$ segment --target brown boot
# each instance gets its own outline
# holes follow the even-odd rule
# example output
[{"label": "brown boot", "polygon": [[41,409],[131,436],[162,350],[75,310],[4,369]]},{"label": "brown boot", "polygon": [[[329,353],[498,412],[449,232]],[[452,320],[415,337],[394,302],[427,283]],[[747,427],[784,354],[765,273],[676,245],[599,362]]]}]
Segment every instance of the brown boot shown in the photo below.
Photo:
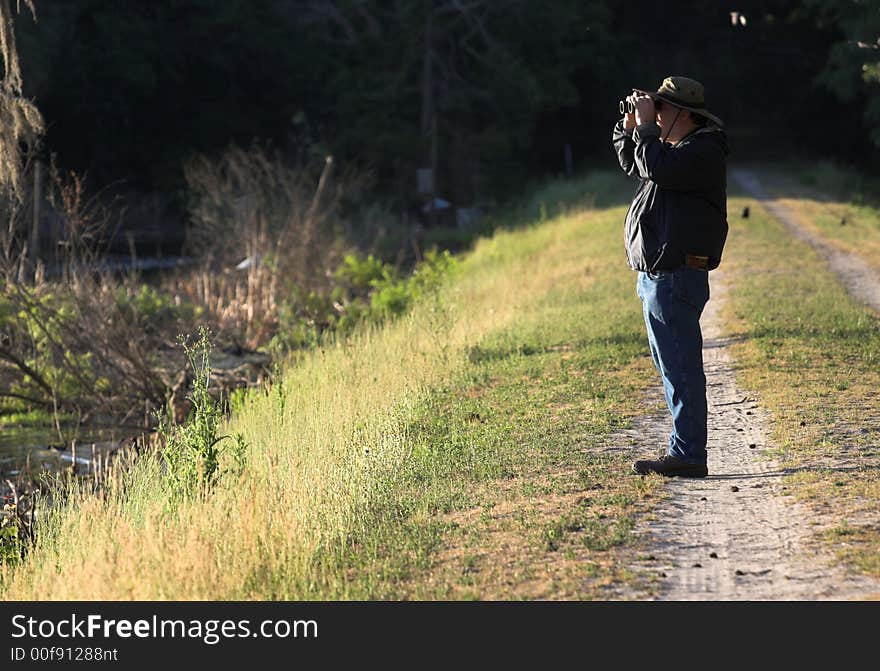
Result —
[{"label": "brown boot", "polygon": [[666,476],[673,476],[699,478],[705,477],[709,474],[706,464],[693,464],[685,462],[668,454],[664,454],[659,459],[653,460],[638,460],[632,464],[632,470],[639,475],[646,475],[651,473],[655,473]]}]

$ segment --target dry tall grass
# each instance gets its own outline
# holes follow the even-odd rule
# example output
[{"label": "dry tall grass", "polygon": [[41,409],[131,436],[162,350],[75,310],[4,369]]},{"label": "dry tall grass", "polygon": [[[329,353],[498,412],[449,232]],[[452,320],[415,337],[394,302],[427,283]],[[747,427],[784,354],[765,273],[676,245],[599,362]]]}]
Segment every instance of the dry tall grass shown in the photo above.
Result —
[{"label": "dry tall grass", "polygon": [[254,347],[266,341],[276,324],[279,295],[289,296],[294,289],[303,294],[324,288],[327,273],[338,265],[345,253],[337,209],[340,198],[349,185],[350,175],[333,176],[333,157],[327,157],[319,177],[306,168],[287,165],[278,154],[259,146],[243,149],[232,146],[218,158],[199,157],[187,166],[185,173],[192,200],[187,245],[188,252],[199,262],[196,271],[182,275],[175,288],[194,302],[203,304],[221,327],[239,332],[247,345]]},{"label": "dry tall grass", "polygon": [[600,215],[570,214],[540,227],[513,233],[505,232],[480,242],[461,265],[460,272],[437,295],[423,300],[410,314],[382,328],[364,328],[346,345],[331,346],[296,357],[276,387],[249,395],[227,429],[242,433],[249,446],[247,466],[240,477],[223,479],[211,496],[167,509],[159,458],[144,456],[118,472],[98,495],[74,487],[38,525],[39,542],[25,564],[0,570],[0,593],[4,599],[271,599],[346,598],[346,581],[328,559],[369,507],[389,496],[386,476],[401,466],[410,447],[406,421],[408,412],[428,387],[438,384],[467,357],[468,349],[488,333],[504,328],[562,281],[573,282],[583,270],[571,260],[582,257],[586,226],[592,235],[617,235],[621,210],[612,210]]}]

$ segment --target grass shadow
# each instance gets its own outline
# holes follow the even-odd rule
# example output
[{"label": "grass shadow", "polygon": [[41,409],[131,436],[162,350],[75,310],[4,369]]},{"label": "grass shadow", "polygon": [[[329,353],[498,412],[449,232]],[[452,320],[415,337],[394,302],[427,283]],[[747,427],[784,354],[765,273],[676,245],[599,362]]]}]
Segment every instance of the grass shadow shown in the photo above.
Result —
[{"label": "grass shadow", "polygon": [[595,348],[616,348],[642,345],[645,339],[642,333],[621,334],[619,333],[599,338],[585,339],[556,343],[538,344],[523,342],[501,345],[481,344],[469,346],[467,350],[467,356],[469,363],[477,365],[491,363],[514,357],[531,356],[554,352],[563,349],[570,351],[591,351]]}]

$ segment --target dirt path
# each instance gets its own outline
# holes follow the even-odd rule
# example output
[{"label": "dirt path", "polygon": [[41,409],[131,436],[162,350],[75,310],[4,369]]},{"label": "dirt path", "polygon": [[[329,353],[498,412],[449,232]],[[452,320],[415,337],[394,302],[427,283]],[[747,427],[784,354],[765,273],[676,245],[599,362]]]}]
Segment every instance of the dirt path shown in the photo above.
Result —
[{"label": "dirt path", "polygon": [[[737,387],[730,352],[731,339],[725,338],[719,317],[726,294],[723,270],[711,273],[712,297],[702,318],[709,405],[709,477],[704,480],[672,479],[668,482],[669,498],[657,508],[655,517],[643,530],[645,546],[650,554],[638,564],[641,569],[649,568],[657,578],[656,598],[666,600],[828,600],[847,599],[880,593],[880,581],[846,575],[809,539],[824,522],[809,513],[807,508],[786,498],[779,464],[760,455],[767,444],[766,420],[756,402]],[[666,415],[646,422],[639,429],[638,445],[662,445],[667,441],[669,422]]]},{"label": "dirt path", "polygon": [[750,195],[760,201],[769,212],[787,226],[794,236],[810,245],[828,260],[829,267],[837,275],[853,297],[880,312],[880,275],[875,271],[861,258],[845,252],[816,236],[799,224],[796,216],[784,205],[774,200],[761,185],[760,178],[752,171],[740,169],[731,171],[731,177]]},{"label": "dirt path", "polygon": [[[702,481],[674,479],[668,483],[669,496],[643,530],[645,544],[651,554],[639,564],[657,573],[656,598],[672,600],[807,600],[850,599],[880,594],[880,581],[844,573],[835,565],[833,557],[811,540],[815,532],[834,521],[820,518],[786,496],[779,464],[760,455],[767,444],[768,421],[756,403],[736,386],[729,341],[725,336],[720,318],[727,293],[723,268],[711,275],[712,296],[702,319],[705,340],[704,353],[709,399],[709,478]],[[794,236],[819,250],[853,296],[880,311],[880,277],[862,260],[838,249],[802,228],[788,208],[774,201],[762,187],[759,179],[752,171],[736,170],[731,177],[789,228]],[[637,430],[639,445],[665,443],[669,420],[664,416],[645,421]]]}]

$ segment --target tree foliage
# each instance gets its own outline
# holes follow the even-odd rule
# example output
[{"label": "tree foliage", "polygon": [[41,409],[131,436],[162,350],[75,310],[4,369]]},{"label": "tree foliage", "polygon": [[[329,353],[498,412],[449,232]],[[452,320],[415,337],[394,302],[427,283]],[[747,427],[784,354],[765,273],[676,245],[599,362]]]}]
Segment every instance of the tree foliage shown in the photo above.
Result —
[{"label": "tree foliage", "polygon": [[[416,168],[436,167],[439,194],[460,205],[517,188],[526,175],[562,169],[564,144],[572,145],[576,166],[587,156],[607,157],[607,129],[616,117],[616,100],[633,86],[655,86],[668,74],[687,74],[706,82],[709,105],[737,131],[770,143],[789,139],[793,145],[850,158],[861,157],[867,132],[878,127],[877,4],[855,0],[741,0],[735,7],[748,23],[731,23],[729,5],[683,0],[657,4],[567,0],[281,0],[255,3],[244,0],[152,0],[148,3],[110,0],[69,0],[42,5],[39,24],[26,12],[16,16],[25,91],[49,119],[47,144],[69,168],[88,172],[97,187],[122,178],[143,189],[170,192],[184,187],[182,166],[194,155],[219,153],[232,142],[245,147],[254,138],[273,140],[284,154],[306,161],[332,154],[340,165],[356,164],[374,175],[378,190],[402,207],[414,205]],[[835,95],[848,102],[846,123],[833,142],[813,128],[838,123]]]},{"label": "tree foliage", "polygon": [[[19,198],[22,167],[22,145],[31,146],[43,131],[43,120],[36,106],[22,95],[22,79],[13,23],[13,16],[9,0],[0,0],[0,50],[4,63],[4,75],[0,87],[0,189]],[[35,9],[31,0],[26,0],[27,7],[35,16]]]},{"label": "tree foliage", "polygon": [[816,80],[835,93],[843,103],[859,105],[864,111],[864,120],[874,144],[880,147],[880,4],[858,0],[811,0],[809,3],[821,20],[829,22],[840,30],[842,38],[831,46],[825,66]]}]

